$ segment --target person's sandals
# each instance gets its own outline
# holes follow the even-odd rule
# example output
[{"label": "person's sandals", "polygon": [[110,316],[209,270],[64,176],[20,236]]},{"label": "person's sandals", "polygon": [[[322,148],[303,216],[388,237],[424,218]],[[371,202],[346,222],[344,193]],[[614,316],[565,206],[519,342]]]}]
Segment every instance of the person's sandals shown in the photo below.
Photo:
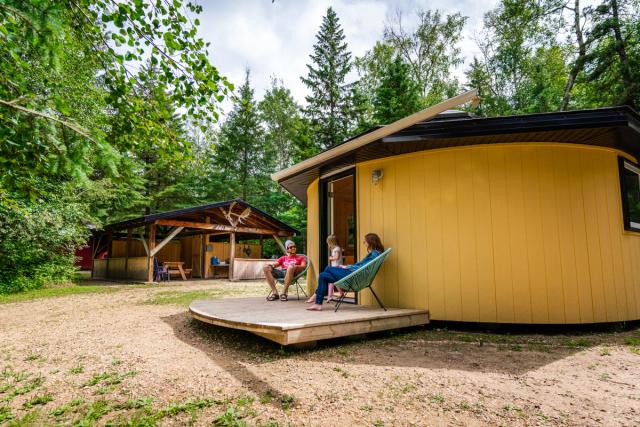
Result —
[{"label": "person's sandals", "polygon": [[288,301],[288,297],[287,294],[283,294],[285,293],[281,294],[280,295],[280,301]]},{"label": "person's sandals", "polygon": [[281,297],[277,294],[275,294],[271,293],[266,299],[268,301],[273,301],[281,299],[279,298]]}]

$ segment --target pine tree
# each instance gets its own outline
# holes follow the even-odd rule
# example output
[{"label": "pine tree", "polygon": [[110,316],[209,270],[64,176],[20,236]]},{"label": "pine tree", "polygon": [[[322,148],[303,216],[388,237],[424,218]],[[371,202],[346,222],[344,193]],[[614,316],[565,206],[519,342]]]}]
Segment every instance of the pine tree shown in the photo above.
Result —
[{"label": "pine tree", "polygon": [[421,105],[420,94],[420,90],[416,83],[411,79],[409,66],[403,62],[399,56],[396,56],[395,60],[387,65],[379,86],[377,87],[373,103],[374,105],[374,118],[377,124],[387,124],[414,113],[419,110]]},{"label": "pine tree", "polygon": [[264,137],[257,106],[254,97],[254,90],[250,87],[249,71],[247,70],[244,84],[240,87],[238,100],[232,111],[221,128],[220,139],[216,151],[216,165],[228,185],[224,198],[232,198],[239,197],[251,203],[260,195],[268,179],[268,172],[273,169],[273,160],[266,156],[263,149]]},{"label": "pine tree", "polygon": [[312,94],[305,98],[308,104],[306,112],[310,119],[320,148],[328,148],[342,141],[348,134],[352,113],[350,103],[351,85],[346,83],[345,79],[351,68],[351,55],[347,48],[344,34],[335,11],[330,6],[322,23],[313,52],[310,56],[312,64],[307,64],[308,74],[306,78],[302,78],[303,83],[310,89]]}]

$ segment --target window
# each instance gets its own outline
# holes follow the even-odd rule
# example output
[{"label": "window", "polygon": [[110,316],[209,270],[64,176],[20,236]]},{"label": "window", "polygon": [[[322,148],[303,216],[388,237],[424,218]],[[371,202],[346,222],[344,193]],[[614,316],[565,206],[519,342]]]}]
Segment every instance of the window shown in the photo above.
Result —
[{"label": "window", "polygon": [[621,160],[621,184],[622,196],[623,212],[625,224],[625,229],[640,231],[640,168],[625,160]]}]

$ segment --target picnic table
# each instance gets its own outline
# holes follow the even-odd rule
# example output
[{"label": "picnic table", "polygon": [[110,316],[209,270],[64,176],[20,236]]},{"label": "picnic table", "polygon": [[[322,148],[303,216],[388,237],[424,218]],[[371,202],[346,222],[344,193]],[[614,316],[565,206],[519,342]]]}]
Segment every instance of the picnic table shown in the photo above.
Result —
[{"label": "picnic table", "polygon": [[186,263],[179,261],[167,261],[162,263],[164,267],[166,267],[170,275],[179,273],[183,280],[187,280],[186,273],[190,273],[192,269],[184,269],[183,266]]}]

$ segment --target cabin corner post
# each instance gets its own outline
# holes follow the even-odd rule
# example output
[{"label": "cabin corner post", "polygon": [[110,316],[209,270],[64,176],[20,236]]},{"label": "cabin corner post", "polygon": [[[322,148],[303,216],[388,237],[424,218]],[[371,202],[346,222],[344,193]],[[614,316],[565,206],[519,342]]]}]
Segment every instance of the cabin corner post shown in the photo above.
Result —
[{"label": "cabin corner post", "polygon": [[130,227],[127,231],[127,239],[125,249],[125,277],[128,278],[128,271],[129,257],[131,252],[131,248],[133,231]]},{"label": "cabin corner post", "polygon": [[95,261],[96,245],[96,241],[97,233],[94,232],[92,235],[91,242],[91,273],[90,277],[94,279],[94,267]]},{"label": "cabin corner post", "polygon": [[[207,247],[209,239],[209,236],[203,231],[201,235],[201,278],[204,279],[208,278],[208,273],[210,261],[207,258]],[[208,224],[212,223],[211,222],[211,217],[207,215],[204,221]]]},{"label": "cabin corner post", "polygon": [[156,243],[156,224],[151,224],[149,228],[148,245],[149,252],[147,256],[148,256],[148,273],[147,282],[154,282],[154,260],[153,249],[155,249]]},{"label": "cabin corner post", "polygon": [[229,271],[229,278],[230,280],[234,280],[234,265],[236,246],[236,235],[233,231],[230,235],[230,250]]}]

